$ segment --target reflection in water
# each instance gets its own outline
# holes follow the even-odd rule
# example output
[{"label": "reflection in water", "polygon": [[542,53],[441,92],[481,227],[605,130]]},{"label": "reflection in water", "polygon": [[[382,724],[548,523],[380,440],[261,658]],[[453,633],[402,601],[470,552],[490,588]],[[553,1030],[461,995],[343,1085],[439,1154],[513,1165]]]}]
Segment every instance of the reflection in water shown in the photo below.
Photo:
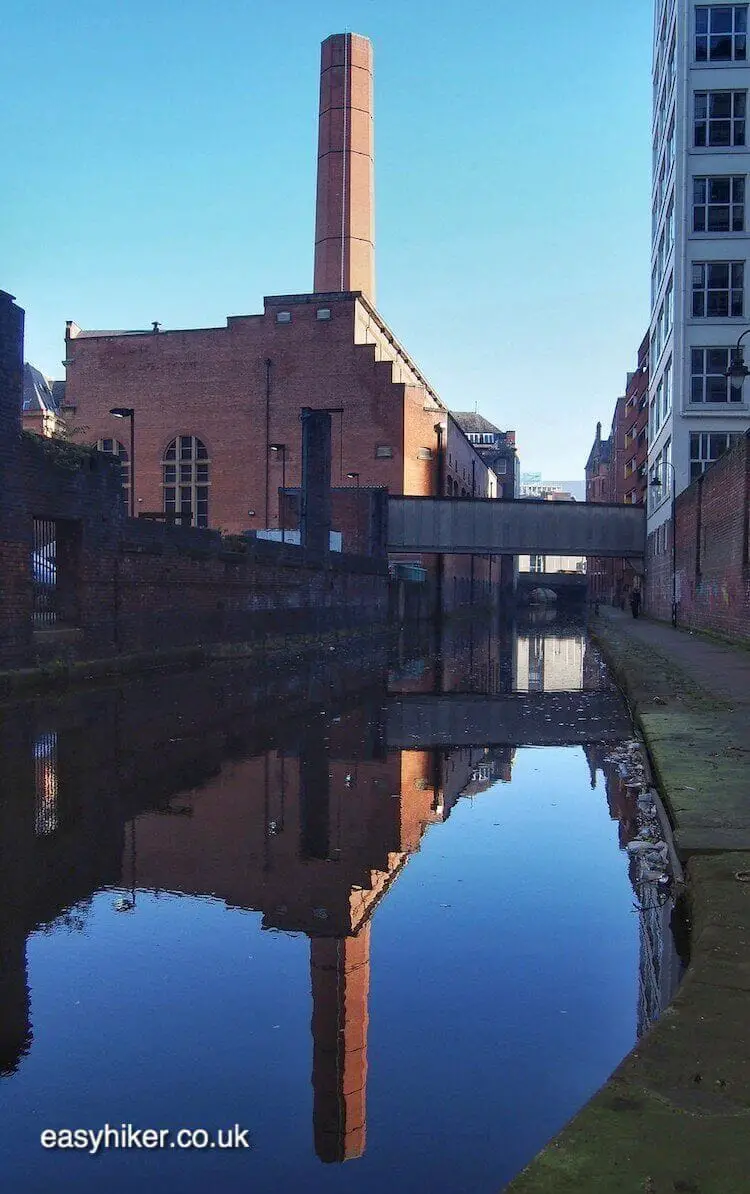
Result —
[{"label": "reflection in water", "polygon": [[58,791],[57,768],[57,733],[43,733],[34,743],[36,808],[35,815],[35,832],[39,835],[46,835],[54,832],[58,824],[57,805]]},{"label": "reflection in water", "polygon": [[[671,926],[674,913],[674,902],[667,874],[661,876],[639,866],[639,855],[629,854],[629,875],[637,901],[640,946],[637,1033],[639,1039],[658,1018],[673,996],[681,979],[684,967],[678,955]],[[592,789],[595,785],[598,770],[604,775],[606,796],[611,816],[618,824],[620,846],[624,849],[637,840],[644,821],[638,802],[638,791],[618,765],[617,760],[600,746],[591,745],[585,749],[590,769]]]},{"label": "reflection in water", "polygon": [[[429,627],[424,640],[396,642],[389,663],[340,659],[296,677],[297,710],[282,717],[273,701],[277,688],[289,690],[289,678],[224,671],[113,690],[71,697],[50,709],[43,704],[9,710],[1,731],[5,796],[0,803],[0,1074],[20,1074],[33,1046],[26,941],[36,930],[102,932],[79,919],[101,890],[115,891],[114,907],[139,935],[157,914],[150,902],[176,895],[262,915],[262,928],[308,938],[311,1015],[312,1135],[315,1154],[324,1163],[351,1160],[366,1155],[369,1007],[375,972],[371,958],[372,918],[432,826],[448,821],[461,798],[498,802],[499,785],[510,785],[520,746],[583,745],[593,782],[603,772],[610,815],[618,821],[621,848],[632,839],[638,823],[632,797],[606,760],[609,747],[629,732],[603,667],[579,629],[542,635],[535,626],[501,628],[472,622],[449,626],[438,643]],[[655,1018],[671,992],[669,908],[656,892],[653,907],[641,898],[639,1033]],[[510,1176],[558,1123],[544,1114],[511,1164]],[[460,861],[456,882],[482,907],[484,888],[473,886],[474,855]],[[428,932],[437,950],[446,927],[438,877],[428,891],[438,917]],[[590,1090],[574,1082],[572,1095],[553,1114],[567,1119]],[[412,883],[402,931],[426,914]],[[565,787],[568,765],[558,748],[549,785]],[[445,991],[424,991],[425,1009],[447,998]],[[497,1156],[490,1167],[496,1189],[502,1165]],[[504,811],[506,836],[513,833],[510,803]],[[507,896],[524,888],[520,871]],[[390,962],[381,956],[378,971],[385,977]],[[470,840],[466,820],[455,832]],[[491,883],[503,874],[492,862]],[[484,838],[471,848],[482,855]],[[502,865],[514,873],[512,855]]]}]

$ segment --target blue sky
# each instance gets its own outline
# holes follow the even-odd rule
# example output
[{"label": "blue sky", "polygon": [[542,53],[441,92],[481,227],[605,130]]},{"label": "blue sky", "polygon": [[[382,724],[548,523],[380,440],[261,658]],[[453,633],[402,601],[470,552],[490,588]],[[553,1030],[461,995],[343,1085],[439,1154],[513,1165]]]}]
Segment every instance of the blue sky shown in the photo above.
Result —
[{"label": "blue sky", "polygon": [[27,311],[27,359],[59,378],[66,318],[86,327],[203,326],[223,324],[227,315],[261,311],[263,294],[308,292],[312,287],[319,42],[347,28],[371,37],[375,51],[377,307],[451,409],[477,409],[504,428],[516,428],[522,467],[554,480],[581,476],[598,418],[606,425],[647,326],[649,293],[651,1],[541,0],[531,3],[404,0],[290,0],[272,5],[251,0],[80,0],[73,6],[50,0],[6,0],[0,44],[3,114],[0,124],[0,283]]}]

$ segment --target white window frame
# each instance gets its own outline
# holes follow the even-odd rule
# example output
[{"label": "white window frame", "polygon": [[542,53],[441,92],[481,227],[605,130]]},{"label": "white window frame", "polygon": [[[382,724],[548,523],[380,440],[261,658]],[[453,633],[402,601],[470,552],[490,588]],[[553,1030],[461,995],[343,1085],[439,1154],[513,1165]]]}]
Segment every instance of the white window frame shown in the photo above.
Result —
[{"label": "white window frame", "polygon": [[[747,63],[747,46],[748,4],[714,4],[695,6],[695,29],[693,46],[694,62],[702,64],[723,64],[731,62]],[[712,21],[719,9],[731,9],[731,31],[712,32]],[[711,41],[722,40],[729,38],[730,56],[711,56]],[[705,14],[705,30],[699,30],[703,24],[702,15]]]},{"label": "white window frame", "polygon": [[[726,370],[729,366],[732,348],[728,346],[712,346],[695,346],[691,347],[689,402],[691,406],[708,410],[720,409],[725,406],[737,407],[743,402],[743,390],[742,383],[733,383],[726,376]],[[722,401],[708,400],[706,396],[708,389],[708,379],[723,376],[725,397]],[[715,369],[708,370],[708,353],[721,353],[723,365],[720,361]],[[695,380],[701,377],[701,398],[694,397]],[[697,373],[695,366],[697,353],[701,353],[701,371]]]},{"label": "white window frame", "polygon": [[[706,233],[727,235],[745,233],[745,205],[746,183],[745,175],[698,175],[693,178],[692,223],[692,231],[696,234]],[[710,185],[726,181],[729,185],[729,198],[727,202],[710,201]],[[727,216],[728,228],[710,227],[710,213],[725,209]],[[702,202],[696,198],[696,188],[702,184],[704,189],[704,196]],[[740,227],[734,227],[735,216],[739,208],[741,216]],[[696,227],[698,211],[702,211],[703,227]],[[742,199],[735,198],[735,191],[741,189]],[[741,183],[741,188],[736,185]]]},{"label": "white window frame", "polygon": [[[746,127],[747,89],[712,89],[710,90],[697,90],[694,94],[693,135],[693,144],[695,148],[715,148],[746,147]],[[730,116],[711,115],[712,106],[718,96],[730,96]],[[711,124],[717,125],[725,123],[729,123],[729,141],[719,140],[711,136]],[[699,116],[699,107],[705,99],[705,115]],[[699,138],[699,125],[703,130],[703,138]]]},{"label": "white window frame", "polygon": [[[736,319],[744,317],[744,273],[745,261],[697,261],[692,263],[691,294],[691,311],[693,319],[722,319],[727,318]],[[711,270],[728,268],[728,286],[711,285]],[[726,311],[709,311],[709,296],[726,294]],[[696,309],[696,296],[701,296],[702,302],[697,305],[703,307],[702,313]],[[703,270],[702,281],[697,283],[696,270]],[[740,284],[735,281],[737,275],[734,271],[739,271]],[[739,302],[735,301],[739,295]]]}]

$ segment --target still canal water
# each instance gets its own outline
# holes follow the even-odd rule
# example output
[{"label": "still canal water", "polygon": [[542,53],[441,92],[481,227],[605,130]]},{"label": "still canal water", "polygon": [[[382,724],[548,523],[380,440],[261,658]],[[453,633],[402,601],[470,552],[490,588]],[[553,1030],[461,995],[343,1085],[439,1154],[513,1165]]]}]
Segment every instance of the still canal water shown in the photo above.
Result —
[{"label": "still canal water", "polygon": [[[611,759],[612,747],[632,736],[627,716],[595,652],[577,627],[462,624],[434,638],[331,649],[328,661],[198,672],[3,709],[0,817],[0,1170],[6,1190],[125,1194],[138,1190],[269,1194],[273,1191],[496,1194],[604,1081],[667,999],[677,974],[666,901],[644,917],[627,845],[637,831],[637,804]],[[247,1129],[250,1149],[111,1149],[96,1156],[39,1146],[43,1130],[105,1126],[165,1129]]]}]

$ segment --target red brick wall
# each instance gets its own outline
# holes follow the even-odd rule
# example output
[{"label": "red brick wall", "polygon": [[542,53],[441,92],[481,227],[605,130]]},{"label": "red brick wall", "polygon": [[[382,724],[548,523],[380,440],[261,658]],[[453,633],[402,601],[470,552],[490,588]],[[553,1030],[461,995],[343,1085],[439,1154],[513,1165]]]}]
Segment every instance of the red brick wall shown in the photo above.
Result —
[{"label": "red brick wall", "polygon": [[[74,420],[86,442],[116,436],[127,446],[129,427],[108,414],[112,406],[134,407],[136,414],[136,511],[162,510],[162,457],[167,444],[178,435],[196,435],[207,445],[210,461],[209,525],[227,532],[279,526],[279,491],[283,477],[281,453],[268,454],[268,443],[287,444],[285,478],[287,489],[301,483],[301,407],[344,407],[332,420],[332,486],[348,486],[347,472],[358,471],[360,488],[385,487],[395,494],[429,495],[438,492],[437,422],[450,423],[427,386],[362,301],[348,293],[267,298],[263,315],[231,318],[226,328],[89,337],[72,327],[66,347],[68,366],[66,401],[75,407]],[[447,556],[444,566],[446,577],[466,578],[468,563]],[[266,360],[271,360],[268,435],[266,431]],[[478,486],[484,463],[464,440],[465,447],[476,458]],[[425,557],[420,562],[435,576],[436,560]],[[367,326],[378,344],[360,342]],[[289,312],[292,321],[278,324],[277,313]],[[318,310],[330,310],[330,319],[317,320]],[[376,455],[378,448],[391,450],[390,458]],[[411,377],[412,381],[393,381],[394,376]],[[381,359],[387,349],[395,360]]]},{"label": "red brick wall", "polygon": [[[310,296],[310,301],[268,300],[264,315],[232,318],[224,328],[91,338],[73,335],[65,347],[69,361],[66,400],[75,407],[74,420],[86,442],[114,436],[127,446],[128,426],[109,415],[111,406],[133,407],[136,412],[136,494],[138,511],[162,510],[162,457],[167,444],[179,434],[195,435],[207,445],[210,461],[209,525],[229,532],[278,524],[277,492],[282,480],[281,453],[269,457],[268,516],[266,520],[266,443],[287,443],[286,485],[293,488],[301,483],[301,407],[344,407],[343,416],[332,416],[332,485],[347,485],[346,472],[359,471],[361,486],[388,486],[392,492],[429,493],[434,462],[417,460],[417,447],[435,444],[434,413],[424,411],[426,390],[393,382],[391,362],[376,361],[374,345],[354,343],[355,298],[340,296]],[[266,359],[271,360],[268,437],[266,433]],[[392,458],[376,458],[377,446],[392,448]],[[323,307],[332,311],[330,320],[318,321],[315,312]],[[290,323],[276,323],[277,312],[289,311]],[[409,416],[409,429],[404,433],[404,410]]]},{"label": "red brick wall", "polygon": [[134,651],[226,641],[249,641],[269,633],[289,633],[333,629],[338,626],[384,621],[387,615],[388,587],[384,566],[333,555],[325,568],[307,559],[300,548],[262,542],[244,554],[223,551],[208,532],[188,532],[196,546],[170,546],[168,537],[150,542],[142,533],[142,527],[128,528],[115,579],[120,651]]},{"label": "red brick wall", "polygon": [[[750,441],[746,435],[735,448],[720,459],[677,498],[676,584],[679,624],[690,628],[710,630],[739,639],[750,640],[750,569],[748,565],[748,526],[750,498]],[[648,538],[646,609],[652,616],[665,619],[671,616],[672,580],[671,522],[667,523]]]}]

